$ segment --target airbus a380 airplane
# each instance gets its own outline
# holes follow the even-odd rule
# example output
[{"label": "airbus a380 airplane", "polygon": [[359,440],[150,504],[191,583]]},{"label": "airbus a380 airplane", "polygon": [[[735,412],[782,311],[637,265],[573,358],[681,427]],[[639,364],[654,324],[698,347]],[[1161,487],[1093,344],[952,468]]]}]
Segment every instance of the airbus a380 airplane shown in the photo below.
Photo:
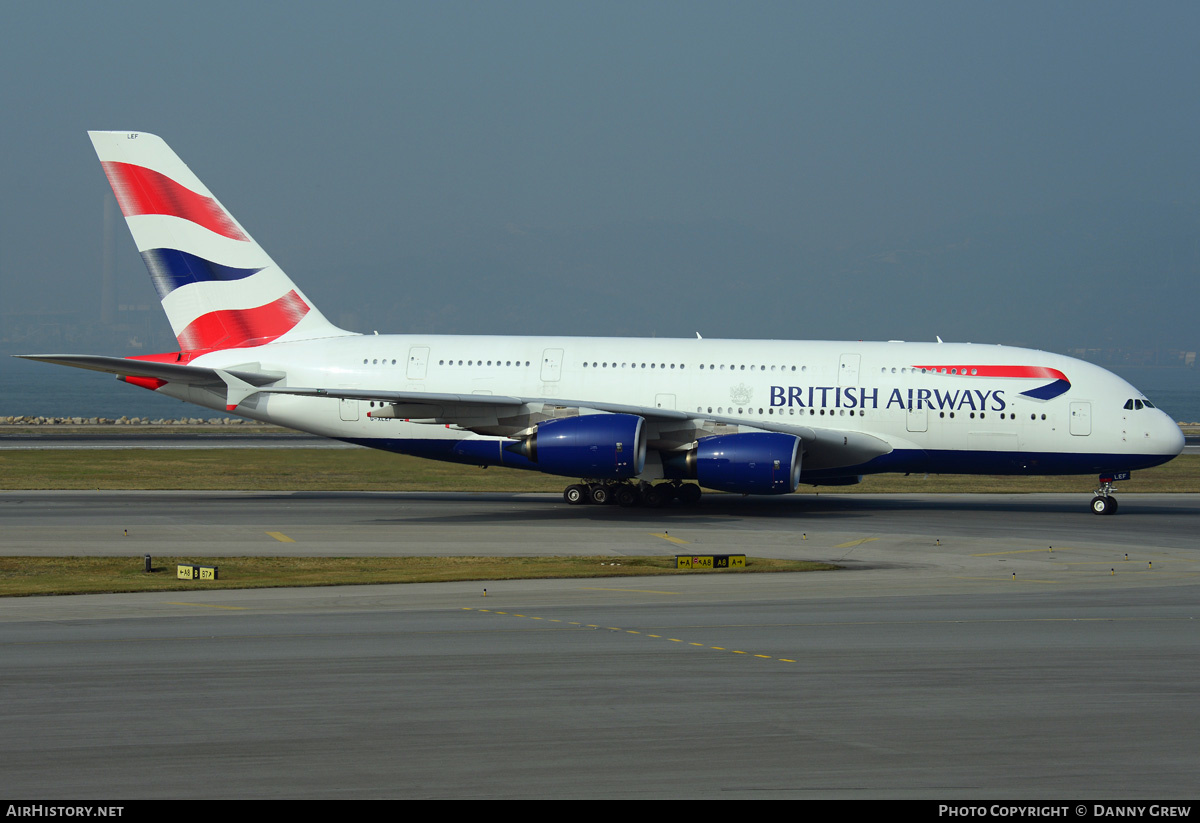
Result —
[{"label": "airbus a380 airplane", "polygon": [[1108,515],[1118,508],[1111,484],[1131,471],[1164,463],[1183,451],[1184,439],[1178,426],[1127,382],[1093,364],[1036,350],[967,344],[873,343],[480,336],[360,335],[331,325],[160,137],[136,132],[90,132],[90,137],[179,342],[179,352],[123,358],[82,355],[29,355],[30,359],[114,373],[127,382],[198,405],[358,444],[427,458],[485,466],[503,465],[580,479],[563,492],[568,503],[663,504],[675,497],[695,503],[702,487],[744,494],[787,494],[801,483],[844,485],[876,472],[1101,475],[1091,511]]}]

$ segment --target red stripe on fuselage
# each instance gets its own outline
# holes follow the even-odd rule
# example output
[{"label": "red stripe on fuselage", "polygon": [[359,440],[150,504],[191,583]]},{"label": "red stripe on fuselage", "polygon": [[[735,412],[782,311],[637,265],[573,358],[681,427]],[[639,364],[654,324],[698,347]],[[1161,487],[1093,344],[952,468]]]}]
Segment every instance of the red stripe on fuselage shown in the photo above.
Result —
[{"label": "red stripe on fuselage", "polygon": [[183,351],[188,352],[257,346],[271,342],[293,328],[311,309],[293,289],[277,300],[259,307],[248,309],[216,311],[200,316],[179,333],[178,340]]},{"label": "red stripe on fuselage", "polygon": [[1040,378],[1064,380],[1069,382],[1067,377],[1059,370],[1047,367],[1016,366],[1004,365],[969,365],[965,366],[957,365],[914,365],[912,369],[925,369],[931,372],[950,375],[950,369],[957,369],[957,376],[1002,377],[1007,378]]},{"label": "red stripe on fuselage", "polygon": [[149,214],[169,215],[188,220],[216,233],[235,240],[245,241],[249,240],[217,202],[211,198],[194,192],[161,173],[135,165],[105,160],[102,164],[123,213],[126,217]]}]

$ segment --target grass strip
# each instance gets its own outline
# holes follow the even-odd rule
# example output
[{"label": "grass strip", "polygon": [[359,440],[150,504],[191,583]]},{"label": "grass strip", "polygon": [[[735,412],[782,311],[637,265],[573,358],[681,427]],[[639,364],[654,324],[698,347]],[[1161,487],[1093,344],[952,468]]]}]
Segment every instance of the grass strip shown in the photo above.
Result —
[{"label": "grass strip", "polygon": [[[392,491],[561,492],[570,480],[527,471],[493,467],[486,469],[427,460],[373,450],[269,449],[212,449],[16,450],[0,452],[0,490],[46,489],[169,490]],[[1045,492],[1088,493],[1095,485],[1096,475],[1039,477],[976,475],[868,475],[860,485],[844,487],[801,487],[799,493],[1024,493]],[[1200,493],[1200,455],[1182,455],[1161,467],[1135,472],[1132,480],[1117,485],[1122,491],[1152,493]]]},{"label": "grass strip", "polygon": [[[218,589],[230,589],[531,579],[600,578],[657,575],[707,574],[735,574],[832,570],[838,567],[824,563],[771,559],[747,558],[746,570],[708,571],[677,571],[673,557],[552,556],[520,557],[220,557],[209,558],[153,557],[153,573],[146,574],[142,557],[14,557],[0,557],[0,597],[129,592],[194,592]],[[176,577],[177,564],[217,566],[220,574],[215,581],[181,580]]]}]

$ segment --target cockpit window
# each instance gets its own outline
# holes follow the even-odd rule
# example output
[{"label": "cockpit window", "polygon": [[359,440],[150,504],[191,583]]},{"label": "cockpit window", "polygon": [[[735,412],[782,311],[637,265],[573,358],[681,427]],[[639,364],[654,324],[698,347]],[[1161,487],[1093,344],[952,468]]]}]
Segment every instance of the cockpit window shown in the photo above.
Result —
[{"label": "cockpit window", "polygon": [[1124,405],[1123,408],[1127,410],[1133,410],[1133,399],[1128,399]]},{"label": "cockpit window", "polygon": [[1144,400],[1144,405],[1148,408],[1156,408],[1152,402],[1148,400]]},{"label": "cockpit window", "polygon": [[1141,410],[1143,407],[1143,401],[1136,399],[1134,401],[1134,406],[1135,410]]}]

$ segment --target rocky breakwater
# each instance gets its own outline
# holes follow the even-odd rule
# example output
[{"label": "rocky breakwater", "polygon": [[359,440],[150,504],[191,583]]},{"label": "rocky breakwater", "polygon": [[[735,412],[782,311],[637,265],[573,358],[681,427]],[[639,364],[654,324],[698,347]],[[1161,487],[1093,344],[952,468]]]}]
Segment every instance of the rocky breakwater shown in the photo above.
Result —
[{"label": "rocky breakwater", "polygon": [[194,426],[201,425],[224,426],[262,426],[259,422],[236,418],[161,418],[131,417],[123,416],[119,418],[89,417],[62,417],[22,416],[0,416],[0,425],[31,426],[84,426],[88,425],[123,426]]}]

